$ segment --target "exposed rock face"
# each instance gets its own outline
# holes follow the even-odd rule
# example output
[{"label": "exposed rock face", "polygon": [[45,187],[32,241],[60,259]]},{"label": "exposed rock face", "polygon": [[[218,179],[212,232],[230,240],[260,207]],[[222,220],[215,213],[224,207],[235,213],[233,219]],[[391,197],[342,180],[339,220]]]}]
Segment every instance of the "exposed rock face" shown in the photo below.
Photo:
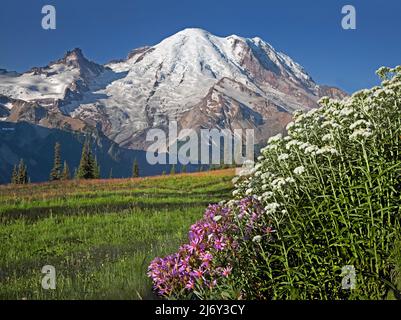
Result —
[{"label": "exposed rock face", "polygon": [[35,68],[21,75],[12,74],[0,69],[0,93],[8,99],[7,106],[0,101],[0,119],[14,122],[25,121],[47,127],[82,131],[95,127],[122,147],[146,149],[145,135],[151,128],[166,128],[170,120],[176,120],[181,129],[190,128],[199,130],[203,128],[234,129],[255,129],[257,142],[262,144],[270,136],[282,131],[291,118],[291,113],[297,109],[308,109],[317,107],[317,100],[324,95],[340,99],[347,95],[337,88],[317,85],[301,66],[284,54],[276,51],[273,47],[259,38],[248,39],[233,35],[225,38],[215,36],[201,29],[185,29],[154,46],[138,48],[130,52],[126,60],[115,61],[103,66],[87,60],[80,49],[71,50],[62,58],[42,68]]},{"label": "exposed rock face", "polygon": [[[223,78],[215,85],[210,90],[204,99],[196,106],[185,113],[180,120],[180,124],[181,128],[192,128],[198,130],[205,128],[228,129],[232,131],[236,129],[254,129],[256,142],[261,142],[270,136],[282,131],[286,125],[291,119],[291,114],[279,105],[265,99],[259,94],[240,83],[228,78]],[[235,89],[235,96],[232,94]]]}]

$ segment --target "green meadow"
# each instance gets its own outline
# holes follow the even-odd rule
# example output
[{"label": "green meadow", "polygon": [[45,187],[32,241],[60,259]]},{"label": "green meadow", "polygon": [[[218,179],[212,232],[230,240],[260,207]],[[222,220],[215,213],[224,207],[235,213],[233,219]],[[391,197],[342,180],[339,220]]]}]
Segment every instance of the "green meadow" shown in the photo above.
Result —
[{"label": "green meadow", "polygon": [[[202,173],[133,179],[73,181],[18,186],[14,185],[0,186],[0,299],[155,299],[151,289],[151,283],[146,275],[148,265],[155,257],[173,253],[186,238],[189,226],[202,217],[204,209],[210,204],[229,198],[232,188],[231,180],[234,174],[233,169]],[[41,271],[44,265],[53,265],[56,270],[56,290],[44,290],[40,284],[44,275]]]}]

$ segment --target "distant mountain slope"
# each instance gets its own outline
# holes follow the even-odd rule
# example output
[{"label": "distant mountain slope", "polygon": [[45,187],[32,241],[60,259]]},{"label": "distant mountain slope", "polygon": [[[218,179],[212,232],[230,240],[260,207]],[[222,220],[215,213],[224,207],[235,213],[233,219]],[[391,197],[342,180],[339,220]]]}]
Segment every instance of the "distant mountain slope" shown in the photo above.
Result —
[{"label": "distant mountain slope", "polygon": [[[208,92],[225,78],[226,107],[231,108],[228,100],[235,101],[238,96],[243,96],[242,105],[256,112],[264,119],[269,118],[269,112],[261,108],[254,110],[253,102],[260,106],[261,99],[268,105],[275,105],[290,113],[296,109],[307,109],[316,107],[316,101],[324,94],[339,98],[345,97],[345,93],[338,89],[317,85],[301,66],[286,55],[275,50],[271,45],[259,38],[248,39],[233,35],[225,38],[215,36],[201,29],[185,29],[154,46],[141,48],[132,51],[126,60],[113,62],[103,67],[86,59],[79,48],[65,54],[64,58],[54,62],[43,68],[35,68],[21,75],[11,74],[4,71],[0,76],[0,93],[10,98],[38,103],[44,106],[58,110],[71,117],[81,119],[94,126],[98,125],[109,138],[124,146],[131,147],[143,144],[135,138],[142,137],[145,130],[165,124],[172,119],[180,121],[183,115],[207,99]],[[199,122],[197,126],[205,126]]]},{"label": "distant mountain slope", "polygon": [[[74,168],[78,168],[83,144],[87,136],[81,133],[76,133],[58,129],[50,129],[24,122],[15,123],[5,122],[0,122],[0,184],[10,182],[13,165],[18,163],[22,157],[27,164],[29,175],[32,182],[46,181],[49,177],[50,171],[53,165],[54,149],[55,142],[61,142],[61,149],[62,161],[66,160],[73,175]],[[146,153],[140,150],[129,150],[120,147],[116,144],[100,134],[93,133],[91,136],[92,145],[92,149],[100,165],[103,178],[108,178],[111,170],[114,177],[130,177],[132,174],[132,164],[136,158],[140,164],[140,176],[160,174],[164,170],[169,168],[152,166],[148,165],[145,159]]]},{"label": "distant mountain slope", "polygon": [[326,95],[340,99],[347,95],[338,88],[317,85],[303,67],[284,54],[276,51],[271,45],[259,38],[245,38],[237,36],[219,37],[201,29],[189,28],[171,36],[154,46],[143,47],[131,51],[126,59],[113,61],[105,65],[100,65],[85,58],[80,48],[69,51],[62,59],[52,62],[47,66],[33,69],[21,74],[0,69],[0,120],[17,123],[22,121],[52,129],[57,129],[83,133],[97,130],[121,147],[145,151],[149,143],[145,141],[146,133],[153,128],[166,128],[171,120],[176,120],[180,129],[190,128],[241,129],[254,129],[256,133],[256,143],[263,145],[268,137],[284,130],[286,124],[290,121],[292,112],[297,109],[307,110],[316,107],[319,98]]}]

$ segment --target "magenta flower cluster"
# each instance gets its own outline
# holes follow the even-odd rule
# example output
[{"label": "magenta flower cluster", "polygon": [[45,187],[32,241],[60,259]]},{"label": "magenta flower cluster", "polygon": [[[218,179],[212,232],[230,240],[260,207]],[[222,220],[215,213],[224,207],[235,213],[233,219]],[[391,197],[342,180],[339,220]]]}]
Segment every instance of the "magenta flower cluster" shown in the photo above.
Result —
[{"label": "magenta flower cluster", "polygon": [[[258,201],[251,196],[234,203],[233,209],[220,205],[211,205],[206,209],[203,219],[190,227],[188,243],[180,247],[178,252],[163,258],[157,258],[152,261],[148,269],[148,276],[152,279],[154,286],[154,291],[161,296],[169,297],[173,295],[187,295],[193,292],[198,285],[203,288],[212,289],[217,285],[220,279],[230,276],[236,261],[236,255],[239,239],[246,240],[253,234],[252,230],[260,220],[263,210]],[[244,232],[240,232],[240,227],[244,223]]]}]

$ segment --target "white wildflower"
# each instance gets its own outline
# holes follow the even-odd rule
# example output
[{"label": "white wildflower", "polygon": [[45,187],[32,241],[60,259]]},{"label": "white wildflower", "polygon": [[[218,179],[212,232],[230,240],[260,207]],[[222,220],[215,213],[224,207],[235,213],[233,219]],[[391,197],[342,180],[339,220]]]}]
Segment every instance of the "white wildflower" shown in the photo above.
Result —
[{"label": "white wildflower", "polygon": [[289,177],[284,180],[288,183],[295,183],[295,179],[291,177]]},{"label": "white wildflower", "polygon": [[266,199],[268,199],[272,197],[273,196],[273,192],[269,191],[267,192],[265,192],[262,196]]},{"label": "white wildflower", "polygon": [[277,142],[281,140],[282,138],[282,134],[280,133],[274,136],[269,138],[268,143],[269,144]]},{"label": "white wildflower", "polygon": [[290,130],[293,126],[294,128],[295,123],[293,122],[291,122],[287,124],[286,129],[286,130]]},{"label": "white wildflower", "polygon": [[305,149],[309,147],[311,145],[307,142],[300,144],[299,147],[301,149]]},{"label": "white wildflower", "polygon": [[307,118],[313,117],[315,114],[316,113],[318,112],[318,109],[312,109],[306,113],[305,116]]},{"label": "white wildflower", "polygon": [[265,211],[270,214],[273,213],[275,213],[280,206],[280,204],[276,203],[272,203],[268,204],[265,208]]},{"label": "white wildflower", "polygon": [[348,107],[344,108],[340,111],[340,115],[344,116],[348,116],[352,114],[355,111],[351,108],[346,108]]},{"label": "white wildflower", "polygon": [[271,175],[270,172],[266,172],[262,174],[261,177],[263,180],[267,180],[270,176]]},{"label": "white wildflower", "polygon": [[334,148],[330,146],[325,146],[323,147],[316,152],[318,154],[326,154],[331,153],[329,154],[337,155],[339,154],[337,150]]},{"label": "white wildflower", "polygon": [[314,154],[319,148],[315,146],[312,145],[308,147],[304,150],[306,154],[307,153]]},{"label": "white wildflower", "polygon": [[253,237],[252,241],[255,242],[260,242],[262,238],[260,235],[256,235],[258,236]]},{"label": "white wildflower", "polygon": [[[341,126],[341,125],[334,121],[330,120],[331,121],[326,121],[322,123],[321,127],[324,128],[328,127],[335,128],[340,128]],[[334,114],[335,112],[338,113],[340,112],[337,110],[336,111],[332,113]]]},{"label": "white wildflower", "polygon": [[304,173],[305,172],[305,168],[304,166],[300,166],[296,168],[295,167],[294,172],[295,174],[300,175]]},{"label": "white wildflower", "polygon": [[285,153],[281,154],[278,158],[279,161],[287,160],[289,158],[289,154]]},{"label": "white wildflower", "polygon": [[326,142],[328,141],[332,141],[334,138],[332,134],[326,134],[322,137],[322,141]]},{"label": "white wildflower", "polygon": [[350,126],[351,131],[352,130],[353,130],[358,127],[362,126],[369,127],[371,126],[371,123],[364,120],[359,120],[355,122]]},{"label": "white wildflower", "polygon": [[325,96],[320,99],[318,101],[319,104],[324,105],[328,104],[330,102],[330,98],[326,96]]},{"label": "white wildflower", "polygon": [[324,121],[321,126],[323,128],[330,127],[332,125],[333,121]]},{"label": "white wildflower", "polygon": [[274,190],[278,190],[281,189],[284,185],[285,187],[286,182],[284,178],[278,178],[274,180],[273,179],[272,183],[271,183]]},{"label": "white wildflower", "polygon": [[366,138],[370,137],[372,135],[372,131],[371,133],[370,129],[357,129],[351,134],[349,138],[351,139]]},{"label": "white wildflower", "polygon": [[294,122],[297,123],[301,122],[305,117],[306,116],[302,113],[297,113],[299,114],[294,113],[293,119],[294,117]]},{"label": "white wildflower", "polygon": [[291,140],[286,144],[285,148],[288,150],[293,146],[299,145],[302,143],[299,141],[295,140]]},{"label": "white wildflower", "polygon": [[274,144],[270,144],[266,146],[265,149],[268,150],[276,150],[278,147],[278,145]]}]

